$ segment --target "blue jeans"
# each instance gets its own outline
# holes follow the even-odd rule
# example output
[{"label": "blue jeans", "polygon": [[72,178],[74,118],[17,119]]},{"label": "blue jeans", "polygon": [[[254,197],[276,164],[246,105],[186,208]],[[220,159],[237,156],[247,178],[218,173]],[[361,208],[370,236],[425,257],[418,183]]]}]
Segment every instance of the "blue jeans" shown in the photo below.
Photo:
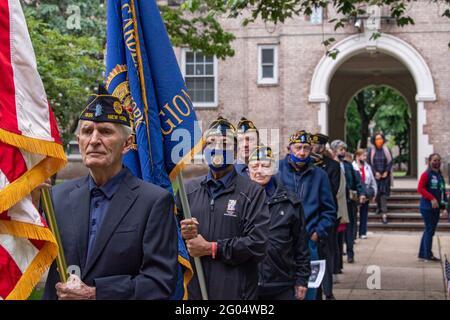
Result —
[{"label": "blue jeans", "polygon": [[360,206],[360,216],[359,233],[359,237],[367,235],[368,214],[369,205],[369,201],[366,202]]},{"label": "blue jeans", "polygon": [[425,259],[429,259],[433,256],[432,251],[432,242],[435,232],[440,216],[440,209],[421,209],[421,214],[424,220],[425,226],[424,232],[422,238],[420,246],[419,254],[419,258]]},{"label": "blue jeans", "polygon": [[[310,260],[317,260],[319,259],[318,252],[317,243],[309,239],[308,244],[310,255]],[[305,297],[305,300],[316,300],[317,296],[317,289],[315,288],[308,288],[307,293]]]}]

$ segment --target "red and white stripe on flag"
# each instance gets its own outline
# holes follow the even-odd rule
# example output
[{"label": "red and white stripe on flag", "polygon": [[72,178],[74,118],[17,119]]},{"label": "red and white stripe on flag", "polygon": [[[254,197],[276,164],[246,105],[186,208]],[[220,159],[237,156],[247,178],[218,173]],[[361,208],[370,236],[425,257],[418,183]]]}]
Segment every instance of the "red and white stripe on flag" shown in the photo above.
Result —
[{"label": "red and white stripe on flag", "polygon": [[0,170],[0,299],[26,299],[56,256],[58,249],[55,239],[31,201],[30,192],[65,165],[66,159],[53,113],[47,101],[44,87],[37,70],[35,56],[29,35],[25,19],[19,0],[0,0]]}]

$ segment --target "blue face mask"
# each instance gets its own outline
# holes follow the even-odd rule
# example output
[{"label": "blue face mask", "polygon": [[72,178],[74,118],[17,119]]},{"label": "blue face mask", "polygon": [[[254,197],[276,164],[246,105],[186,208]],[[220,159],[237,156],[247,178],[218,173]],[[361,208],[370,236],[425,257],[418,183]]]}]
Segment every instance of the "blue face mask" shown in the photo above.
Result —
[{"label": "blue face mask", "polygon": [[310,163],[311,161],[311,156],[307,156],[306,158],[299,158],[295,156],[295,155],[291,153],[290,156],[290,160],[296,165],[302,167],[300,166],[304,166]]},{"label": "blue face mask", "polygon": [[204,150],[204,155],[206,162],[211,170],[216,171],[220,171],[225,169],[229,165],[234,163],[234,150],[220,149],[213,149],[206,147]]}]

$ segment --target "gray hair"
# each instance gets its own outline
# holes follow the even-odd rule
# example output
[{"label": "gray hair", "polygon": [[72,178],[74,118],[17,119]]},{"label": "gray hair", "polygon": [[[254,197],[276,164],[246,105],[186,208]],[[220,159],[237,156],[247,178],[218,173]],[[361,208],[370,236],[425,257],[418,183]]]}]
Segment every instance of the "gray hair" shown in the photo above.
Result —
[{"label": "gray hair", "polygon": [[330,147],[333,151],[335,151],[339,148],[342,147],[346,149],[347,149],[347,145],[344,141],[340,140],[335,140],[331,142]]},{"label": "gray hair", "polygon": [[[119,126],[120,130],[122,133],[124,140],[128,139],[128,137],[132,135],[132,128],[128,126],[121,124],[117,124],[115,125]],[[80,129],[82,121],[89,121],[87,120],[79,120],[75,132],[76,136],[77,135],[80,133]]]}]

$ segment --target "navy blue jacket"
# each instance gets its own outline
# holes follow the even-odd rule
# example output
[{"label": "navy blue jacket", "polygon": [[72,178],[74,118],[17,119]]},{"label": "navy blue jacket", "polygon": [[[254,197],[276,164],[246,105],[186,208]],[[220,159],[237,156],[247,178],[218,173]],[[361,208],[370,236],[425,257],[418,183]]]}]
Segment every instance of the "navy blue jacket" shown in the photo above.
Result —
[{"label": "navy blue jacket", "polygon": [[[79,266],[81,280],[89,286],[96,286],[96,299],[119,300],[132,299],[168,299],[174,291],[177,279],[177,265],[178,247],[176,220],[173,211],[174,200],[171,194],[158,186],[145,182],[135,177],[128,171],[112,199],[98,232],[91,256],[87,260],[87,254],[90,194],[87,177],[69,181],[56,186],[52,190],[53,203],[56,217],[68,266]],[[55,285],[60,279],[54,262],[50,269],[46,284],[44,299],[57,299]]]},{"label": "navy blue jacket", "polygon": [[315,231],[321,239],[327,238],[332,227],[334,227],[337,217],[336,212],[336,208],[333,197],[329,180],[326,172],[312,164],[300,172],[296,171],[289,162],[287,157],[279,161],[279,170],[278,175],[281,180],[287,189],[295,193],[300,200],[305,214],[306,226],[307,232],[310,237]]}]

